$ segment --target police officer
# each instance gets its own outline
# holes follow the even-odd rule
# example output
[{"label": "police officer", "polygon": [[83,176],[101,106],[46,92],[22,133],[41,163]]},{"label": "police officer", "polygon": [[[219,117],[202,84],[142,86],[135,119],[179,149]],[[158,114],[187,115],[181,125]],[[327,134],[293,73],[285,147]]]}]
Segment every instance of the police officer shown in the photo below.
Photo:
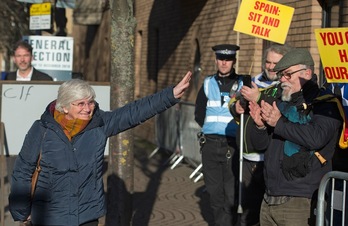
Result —
[{"label": "police officer", "polygon": [[212,47],[216,56],[215,61],[218,71],[214,74],[206,77],[202,86],[197,96],[195,111],[195,120],[202,128],[202,135],[200,135],[205,137],[199,141],[206,141],[201,144],[202,161],[204,178],[205,185],[210,197],[210,203],[213,211],[215,226],[226,226],[233,225],[236,220],[237,213],[235,200],[237,196],[236,192],[238,189],[237,183],[238,173],[238,152],[235,138],[237,126],[228,108],[229,100],[236,95],[242,85],[242,76],[237,75],[233,67],[236,61],[236,52],[241,48],[237,45],[223,44]]}]

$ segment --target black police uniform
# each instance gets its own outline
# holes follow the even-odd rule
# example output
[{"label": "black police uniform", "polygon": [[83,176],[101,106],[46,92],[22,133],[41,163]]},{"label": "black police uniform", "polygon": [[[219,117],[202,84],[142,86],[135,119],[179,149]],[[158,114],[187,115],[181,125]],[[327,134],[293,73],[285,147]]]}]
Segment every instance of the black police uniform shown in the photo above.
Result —
[{"label": "black police uniform", "polygon": [[[212,208],[215,222],[215,225],[228,226],[233,225],[237,218],[237,210],[236,205],[238,186],[237,182],[238,174],[238,154],[239,154],[236,143],[235,135],[231,136],[227,135],[211,134],[203,134],[205,143],[201,145],[203,172],[206,189],[210,196],[210,204]],[[217,72],[216,74],[209,76],[216,80],[217,82],[221,97],[221,105],[225,104],[226,98],[224,95],[232,93],[237,91],[240,78],[233,69],[228,76],[220,77]],[[195,120],[202,128],[206,120],[206,115],[208,98],[204,90],[204,83],[197,95],[195,113]],[[217,59],[226,60],[235,60],[235,51],[239,50],[239,47],[234,45],[219,45],[213,47]],[[235,124],[234,121],[229,123]]]}]

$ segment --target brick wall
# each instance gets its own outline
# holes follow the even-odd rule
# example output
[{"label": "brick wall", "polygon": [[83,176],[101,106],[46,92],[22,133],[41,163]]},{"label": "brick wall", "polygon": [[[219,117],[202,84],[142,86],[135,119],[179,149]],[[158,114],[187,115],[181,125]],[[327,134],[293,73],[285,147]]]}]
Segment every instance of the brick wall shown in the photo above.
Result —
[{"label": "brick wall", "polygon": [[[205,76],[215,73],[214,56],[211,47],[217,44],[226,43],[240,44],[241,49],[238,53],[238,58],[236,69],[238,73],[255,75],[261,71],[263,40],[244,34],[239,34],[232,29],[238,12],[238,1],[220,0],[169,0],[165,1],[141,0],[135,0],[135,13],[137,21],[137,41],[135,45],[136,57],[135,73],[136,85],[135,89],[137,98],[150,94],[167,86],[177,83],[187,70],[194,71],[194,61],[197,48],[200,49],[201,74],[193,77],[192,86],[183,100],[194,103],[198,91]],[[319,73],[319,63],[320,59],[314,33],[314,29],[322,27],[322,9],[318,1],[288,0],[275,0],[274,2],[294,7],[295,11],[286,41],[290,46],[308,48],[312,54],[316,64],[315,73]],[[136,134],[154,142],[154,119],[135,129]],[[345,12],[343,19],[346,27],[348,24],[348,2],[344,1]]]},{"label": "brick wall", "polygon": [[344,27],[348,27],[348,1],[343,1],[343,16],[342,18],[343,22],[342,26]]}]

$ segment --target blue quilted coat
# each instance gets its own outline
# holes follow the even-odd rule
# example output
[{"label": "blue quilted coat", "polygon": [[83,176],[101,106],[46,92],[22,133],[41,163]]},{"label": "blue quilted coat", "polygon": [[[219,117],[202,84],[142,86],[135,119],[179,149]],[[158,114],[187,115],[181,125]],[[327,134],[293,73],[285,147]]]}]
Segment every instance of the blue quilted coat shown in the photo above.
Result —
[{"label": "blue quilted coat", "polygon": [[[11,190],[9,198],[10,211],[15,221],[25,221],[30,214],[33,225],[77,226],[86,222],[100,218],[106,213],[106,208],[102,176],[105,145],[108,138],[138,125],[148,119],[174,105],[180,100],[173,97],[173,88],[169,87],[160,92],[133,102],[113,111],[103,111],[96,105],[94,115],[86,128],[69,141],[59,124],[53,118],[54,101],[49,105],[39,120],[35,121],[25,137],[24,143],[15,163],[11,183]],[[40,149],[42,153],[41,163],[42,169],[40,173],[36,190],[32,202],[30,197],[31,183],[31,177],[36,165]]]}]

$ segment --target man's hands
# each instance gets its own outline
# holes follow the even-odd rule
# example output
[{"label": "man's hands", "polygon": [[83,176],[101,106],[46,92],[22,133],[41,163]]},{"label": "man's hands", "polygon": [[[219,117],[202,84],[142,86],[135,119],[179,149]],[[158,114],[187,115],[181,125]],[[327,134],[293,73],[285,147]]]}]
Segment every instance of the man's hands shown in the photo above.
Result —
[{"label": "man's hands", "polygon": [[264,121],[270,126],[275,127],[278,121],[282,115],[281,114],[280,110],[278,109],[275,100],[272,104],[272,105],[269,104],[263,100],[261,102],[261,116],[263,120]]},{"label": "man's hands", "polygon": [[240,100],[237,100],[235,104],[235,107],[236,113],[241,114],[242,114],[246,111],[245,110],[241,104],[240,105]]},{"label": "man's hands", "polygon": [[260,90],[259,92],[257,85],[253,82],[251,82],[252,88],[251,88],[247,86],[242,86],[241,90],[240,91],[241,95],[248,101],[253,101],[257,102],[260,94]]},{"label": "man's hands", "polygon": [[261,112],[261,107],[254,101],[250,101],[249,104],[249,113],[250,115],[253,119],[255,123],[258,127],[263,128],[265,127],[265,124],[263,120],[262,121]]},{"label": "man's hands", "polygon": [[[253,82],[251,82],[252,88],[249,87],[244,85],[241,89],[240,92],[241,96],[247,101],[251,102],[252,101],[257,102],[260,94],[260,92],[258,89],[257,85]],[[245,113],[245,109],[242,105],[239,99],[235,104],[236,113],[241,114]]]},{"label": "man's hands", "polygon": [[182,80],[174,87],[173,91],[174,97],[178,99],[182,97],[187,89],[189,87],[192,74],[190,71],[188,71]]},{"label": "man's hands", "polygon": [[254,120],[257,126],[260,127],[264,127],[267,125],[266,124],[270,126],[275,127],[278,121],[282,115],[277,106],[275,100],[271,105],[266,102],[263,99],[261,102],[261,106],[260,106],[255,102],[253,101],[249,102],[250,115]]},{"label": "man's hands", "polygon": [[[253,82],[252,83],[252,88],[251,88],[247,86],[243,86],[240,91],[241,94],[245,100],[249,101],[249,113],[259,128],[263,128],[267,125],[266,124],[270,126],[275,127],[278,121],[282,115],[277,107],[275,100],[272,104],[272,105],[262,100],[260,105],[259,106],[257,102],[259,98],[260,92],[258,89],[257,85]],[[236,112],[239,114],[244,114],[245,110],[238,99],[235,105]]]},{"label": "man's hands", "polygon": [[20,222],[20,226],[32,226],[31,219],[31,215],[28,215],[30,216],[26,219],[28,220],[26,220],[21,223]]}]

